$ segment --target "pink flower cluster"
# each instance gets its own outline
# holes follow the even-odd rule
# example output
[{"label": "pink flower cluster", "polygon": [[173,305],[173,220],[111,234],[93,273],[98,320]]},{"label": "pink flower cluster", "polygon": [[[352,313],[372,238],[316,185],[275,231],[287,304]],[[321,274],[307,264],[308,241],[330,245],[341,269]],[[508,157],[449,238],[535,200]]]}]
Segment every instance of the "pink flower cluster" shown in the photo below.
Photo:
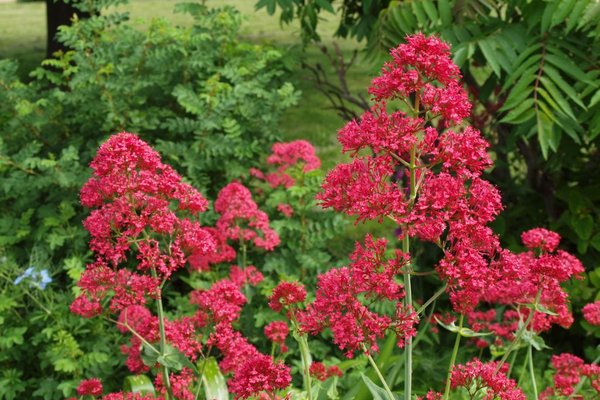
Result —
[{"label": "pink flower cluster", "polygon": [[[402,236],[407,235],[438,244],[444,250],[444,257],[436,267],[441,279],[447,282],[455,308],[460,311],[473,309],[481,299],[483,291],[494,282],[489,261],[499,250],[499,241],[487,225],[502,209],[500,194],[494,186],[481,178],[482,172],[493,164],[486,152],[488,144],[474,128],[459,126],[470,113],[471,106],[466,93],[459,83],[460,71],[452,62],[448,45],[437,38],[417,34],[406,38],[408,42],[391,51],[392,61],[386,64],[380,77],[373,80],[370,90],[376,101],[371,110],[364,113],[359,121],[352,121],[339,131],[338,138],[345,152],[349,152],[353,158],[352,163],[339,165],[329,173],[323,185],[323,191],[318,197],[324,206],[357,217],[357,221],[390,218],[402,226]],[[390,112],[390,102],[400,99],[408,105],[407,110]],[[361,155],[363,149],[370,149],[369,155]]]},{"label": "pink flower cluster", "polygon": [[264,330],[265,336],[275,344],[279,345],[281,353],[284,353],[288,351],[288,347],[285,345],[285,341],[289,333],[289,328],[286,322],[280,321],[273,321],[265,326]]},{"label": "pink flower cluster", "polygon": [[253,168],[250,173],[258,178],[263,179],[272,187],[282,186],[288,188],[294,185],[295,181],[286,171],[291,168],[299,164],[302,164],[302,171],[306,173],[319,168],[321,164],[320,159],[316,156],[314,148],[310,143],[304,140],[298,140],[286,143],[275,143],[272,148],[272,153],[267,159],[267,163],[276,167],[277,171],[265,174],[261,171]]},{"label": "pink flower cluster", "polygon": [[[403,286],[396,282],[396,277],[409,262],[408,255],[396,250],[395,257],[389,259],[385,257],[387,243],[385,239],[374,239],[368,234],[363,248],[358,242],[354,252],[350,257],[352,262],[348,267],[333,269],[319,276],[316,298],[299,317],[303,331],[316,334],[329,327],[333,333],[334,343],[351,358],[356,350],[363,351],[363,346],[371,351],[377,351],[377,339],[383,337],[389,329],[398,335],[398,344],[401,348],[407,338],[416,335],[415,326],[417,322],[416,314],[410,309],[406,309],[401,302],[404,296]],[[366,302],[378,302],[387,301],[395,304],[396,312],[393,316],[381,315],[371,310],[361,302],[361,298]]]},{"label": "pink flower cluster", "polygon": [[582,311],[585,319],[590,325],[596,326],[600,326],[600,301],[595,301],[597,302],[590,303],[583,307]]},{"label": "pink flower cluster", "polygon": [[251,241],[257,247],[270,251],[280,244],[280,239],[277,233],[269,225],[269,219],[266,213],[260,210],[257,205],[253,200],[250,191],[239,182],[232,182],[223,188],[219,193],[214,205],[215,210],[221,215],[216,224],[217,232],[227,239],[246,243]]},{"label": "pink flower cluster", "polygon": [[[493,362],[483,363],[479,359],[475,359],[463,365],[456,365],[451,372],[450,383],[450,387],[454,390],[461,388],[465,388],[471,398],[480,398],[486,400],[502,399],[503,400],[527,400],[526,396],[517,386],[516,382],[506,376],[508,369],[508,365],[504,364],[498,372],[497,363]],[[441,393],[430,391],[424,398],[424,400],[442,400],[443,397]]]},{"label": "pink flower cluster", "polygon": [[343,374],[341,370],[338,366],[334,365],[327,367],[323,363],[319,362],[313,362],[310,366],[309,371],[310,375],[315,378],[323,382],[333,376],[342,377]]},{"label": "pink flower cluster", "polygon": [[600,367],[596,364],[585,364],[584,360],[574,355],[567,353],[552,356],[551,363],[555,371],[553,379],[554,383],[554,387],[550,387],[540,394],[540,400],[550,399],[553,396],[570,396],[574,393],[574,389],[583,377],[587,377],[590,380],[592,389],[596,392],[596,395],[600,395]]},{"label": "pink flower cluster", "polygon": [[[81,201],[84,206],[94,209],[84,223],[91,236],[90,247],[96,257],[96,261],[88,265],[79,283],[82,293],[71,305],[71,311],[88,318],[102,312],[100,302],[107,296],[111,296],[110,307],[111,312],[118,312],[130,306],[144,304],[147,296],[155,298],[159,295],[158,286],[174,272],[186,264],[188,256],[192,254],[206,255],[215,252],[215,243],[211,235],[194,220],[179,215],[170,207],[173,202],[177,203],[179,213],[193,217],[206,210],[208,203],[202,195],[189,185],[170,167],[162,163],[157,152],[135,135],[128,133],[120,133],[109,138],[100,148],[91,164],[93,175],[81,190]],[[134,271],[121,267],[129,258],[137,258],[138,263]]]},{"label": "pink flower cluster", "polygon": [[[556,250],[561,238],[555,233],[541,228],[537,228],[523,233],[522,238],[529,251],[517,254],[504,250],[494,262],[496,266],[495,284],[490,286],[484,296],[485,300],[494,304],[504,304],[517,306],[521,304],[533,304],[537,295],[539,299],[539,304],[549,310],[549,313],[535,311],[532,321],[532,328],[537,332],[547,331],[554,323],[567,328],[573,323],[573,317],[569,308],[568,295],[559,285],[573,277],[579,277],[584,268],[580,261],[572,255],[562,250]],[[518,310],[523,317],[527,317],[530,311],[529,307]]]},{"label": "pink flower cluster", "polygon": [[[212,332],[208,338],[207,345],[216,347],[223,355],[219,365],[224,372],[233,372],[233,377],[228,381],[230,391],[236,394],[236,398],[246,398],[257,395],[263,392],[272,393],[279,389],[285,389],[291,382],[290,368],[278,361],[274,361],[268,356],[261,353],[239,332],[234,329],[233,324],[239,319],[242,307],[247,301],[241,290],[245,284],[257,284],[262,280],[262,276],[254,267],[250,266],[245,269],[238,268],[232,269],[231,279],[224,279],[214,283],[208,290],[192,292],[190,301],[198,306],[198,310],[194,318],[197,326],[201,328],[212,328]],[[268,337],[279,344],[283,353],[287,334],[287,325],[282,322],[274,322],[265,330]]]}]

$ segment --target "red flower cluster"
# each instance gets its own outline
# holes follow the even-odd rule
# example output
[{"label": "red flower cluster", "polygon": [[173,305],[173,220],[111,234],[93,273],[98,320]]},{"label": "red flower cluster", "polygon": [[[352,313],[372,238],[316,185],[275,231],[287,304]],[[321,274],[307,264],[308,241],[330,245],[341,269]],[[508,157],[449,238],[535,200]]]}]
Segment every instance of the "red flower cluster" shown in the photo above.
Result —
[{"label": "red flower cluster", "polygon": [[507,377],[508,365],[504,364],[497,372],[497,363],[492,362],[484,363],[477,359],[475,359],[464,365],[456,365],[452,371],[450,380],[452,390],[461,387],[466,388],[472,395],[483,389],[485,390],[485,399],[491,400],[497,398],[505,400],[526,400],[526,396],[517,386],[515,381]]},{"label": "red flower cluster", "polygon": [[278,235],[269,225],[269,219],[266,213],[260,210],[252,198],[250,191],[239,182],[232,182],[223,188],[219,193],[214,205],[215,210],[221,215],[216,224],[217,232],[225,239],[247,242],[252,241],[255,246],[270,251],[280,244],[280,239]]},{"label": "red flower cluster", "polygon": [[[208,290],[191,292],[190,301],[200,307],[194,317],[197,327],[213,327],[214,331],[209,337],[207,342],[208,346],[215,346],[223,356],[220,362],[221,369],[225,372],[233,372],[233,376],[229,381],[229,389],[236,394],[236,398],[247,398],[265,391],[270,393],[278,389],[282,389],[288,386],[292,380],[288,367],[279,362],[275,362],[269,357],[260,353],[242,334],[233,328],[233,323],[239,319],[242,307],[246,302],[246,298],[240,290],[246,284],[260,283],[262,276],[254,267],[250,266],[245,269],[234,267],[231,274],[233,278],[220,280],[212,285]],[[282,322],[274,322],[266,335],[280,344],[283,352],[284,342],[287,332],[287,325]],[[283,327],[273,324],[283,324],[286,332],[285,336]]]},{"label": "red flower cluster", "polygon": [[[469,116],[471,106],[465,92],[459,83],[460,71],[451,59],[449,46],[437,38],[418,34],[407,37],[407,43],[399,46],[391,51],[392,61],[386,64],[380,77],[373,80],[370,90],[377,103],[357,121],[352,121],[339,131],[338,138],[345,152],[350,152],[353,159],[352,163],[339,165],[329,173],[318,196],[323,205],[356,217],[358,221],[370,219],[382,220],[386,217],[393,219],[402,227],[402,235],[415,236],[422,240],[437,243],[446,253],[436,268],[440,278],[447,282],[455,309],[462,311],[473,309],[481,299],[484,290],[493,283],[490,262],[499,249],[498,239],[487,226],[502,209],[500,194],[494,186],[481,178],[482,172],[493,164],[486,152],[488,144],[474,128],[468,126],[463,128],[455,127]],[[388,112],[389,102],[401,98],[408,106],[407,110]],[[360,156],[362,149],[371,149],[370,155]],[[416,100],[410,105],[409,96]],[[433,122],[440,117],[436,127]]]},{"label": "red flower cluster", "polygon": [[583,307],[582,311],[585,319],[590,325],[600,326],[600,301],[593,302],[595,303],[590,303]]},{"label": "red flower cluster", "polygon": [[[539,228],[522,233],[523,243],[531,250],[516,255],[504,249],[495,263],[497,274],[494,275],[496,282],[488,288],[484,296],[485,300],[491,303],[512,305],[533,304],[539,291],[539,303],[552,313],[535,312],[532,322],[532,328],[537,332],[549,330],[552,324],[557,324],[566,328],[570,327],[573,321],[573,317],[568,305],[568,294],[560,287],[561,283],[573,277],[577,277],[584,271],[584,267],[579,260],[570,254],[557,248],[560,238],[556,233]],[[528,316],[530,309],[521,307],[519,311],[524,318]]]},{"label": "red flower cluster", "polygon": [[292,305],[304,302],[306,298],[306,291],[303,285],[297,282],[284,282],[279,283],[273,290],[271,297],[269,299],[269,307],[277,312]]},{"label": "red flower cluster", "polygon": [[288,349],[285,344],[285,340],[289,333],[289,328],[286,322],[280,321],[275,321],[266,325],[264,329],[265,336],[274,343],[280,346],[281,353],[285,353]]},{"label": "red flower cluster", "polygon": [[273,362],[270,356],[259,354],[252,358],[248,358],[242,362],[233,379],[230,380],[229,385],[230,390],[236,395],[236,398],[247,398],[255,395],[263,391],[270,392],[274,392],[279,389],[283,389],[289,386],[291,382],[291,376],[288,368],[280,362]]},{"label": "red flower cluster", "polygon": [[[209,254],[215,251],[214,239],[199,223],[187,218],[180,217],[171,208],[171,202],[177,202],[179,211],[194,216],[206,210],[208,203],[200,193],[182,181],[180,176],[170,167],[162,163],[158,154],[147,144],[131,133],[121,133],[113,136],[100,147],[92,163],[93,175],[81,190],[81,201],[83,205],[94,209],[84,223],[91,236],[90,247],[96,255],[96,261],[88,265],[79,282],[83,294],[70,305],[72,311],[85,317],[91,317],[101,312],[100,301],[111,294],[110,310],[116,312],[133,305],[145,304],[147,296],[155,297],[159,295],[158,286],[174,272],[184,266],[189,254]],[[138,260],[137,272],[118,267],[126,261],[131,251]],[[147,273],[152,270],[152,277]]]},{"label": "red flower cluster", "polygon": [[310,375],[315,378],[323,382],[329,378],[335,376],[342,377],[343,373],[339,367],[335,365],[327,367],[320,362],[313,362],[310,366],[309,371]]},{"label": "red flower cluster", "polygon": [[103,388],[100,380],[96,378],[92,378],[90,379],[81,381],[77,389],[77,393],[81,396],[87,396],[85,395],[94,396],[98,396],[102,395]]},{"label": "red flower cluster", "polygon": [[565,396],[569,396],[573,394],[575,386],[579,383],[582,377],[588,377],[591,383],[592,388],[600,395],[600,366],[593,364],[585,364],[584,360],[574,355],[567,353],[552,356],[551,362],[552,366],[556,371],[554,377],[554,387],[549,387],[540,395],[540,399],[546,399],[556,395]]},{"label": "red flower cluster", "polygon": [[[377,351],[377,338],[383,337],[388,330],[394,330],[398,336],[398,345],[402,347],[405,339],[416,334],[414,326],[417,322],[416,314],[410,309],[405,309],[401,301],[404,296],[403,286],[394,279],[408,263],[408,256],[397,250],[394,258],[386,259],[384,254],[388,243],[385,239],[374,240],[369,234],[365,240],[364,248],[357,242],[355,251],[350,257],[352,262],[348,267],[333,269],[319,276],[316,298],[299,317],[303,331],[316,334],[329,327],[333,333],[334,341],[345,353],[347,357],[352,357],[355,351],[365,346],[372,351]],[[393,316],[380,315],[371,310],[361,302],[363,298],[370,302],[381,301],[395,302],[397,313]]]},{"label": "red flower cluster", "polygon": [[264,179],[274,188],[281,185],[288,188],[294,185],[294,179],[285,172],[290,168],[301,163],[303,172],[308,172],[319,168],[321,164],[320,159],[315,154],[314,146],[305,140],[299,140],[286,143],[275,143],[272,148],[272,153],[267,159],[267,163],[272,165],[277,166],[277,170],[264,176],[259,170],[255,175],[260,178]]}]

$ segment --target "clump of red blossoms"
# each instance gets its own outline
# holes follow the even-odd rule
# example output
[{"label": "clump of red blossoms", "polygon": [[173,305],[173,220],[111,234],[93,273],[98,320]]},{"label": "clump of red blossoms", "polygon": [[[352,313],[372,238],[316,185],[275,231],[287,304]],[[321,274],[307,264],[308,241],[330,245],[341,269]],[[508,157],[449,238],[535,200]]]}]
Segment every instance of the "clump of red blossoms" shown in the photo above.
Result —
[{"label": "clump of red blossoms", "polygon": [[338,366],[334,365],[327,367],[323,363],[319,362],[313,362],[310,366],[309,371],[311,376],[321,381],[325,381],[331,377],[336,376],[341,378],[343,374],[341,370]]},{"label": "clump of red blossoms", "polygon": [[256,169],[251,169],[251,174],[260,179],[264,179],[272,187],[283,186],[288,188],[294,185],[294,179],[285,171],[297,165],[302,165],[302,169],[305,173],[319,168],[321,164],[320,159],[316,156],[314,147],[308,142],[304,140],[298,140],[286,143],[275,143],[272,148],[272,153],[267,159],[267,163],[276,167],[277,171],[265,174],[261,171]]},{"label": "clump of red blossoms", "polygon": [[583,377],[589,378],[593,390],[600,396],[600,366],[593,364],[585,364],[584,360],[574,355],[567,353],[552,356],[551,362],[552,366],[556,371],[553,378],[554,383],[554,387],[550,387],[540,394],[540,399],[548,399],[554,396],[570,396],[574,394],[575,388]]},{"label": "clump of red blossoms", "polygon": [[[390,330],[398,334],[398,346],[403,347],[405,339],[416,335],[415,325],[417,321],[416,314],[410,309],[406,309],[401,302],[404,296],[403,286],[394,279],[408,263],[408,255],[397,250],[394,258],[387,259],[384,254],[388,243],[384,238],[375,240],[370,236],[366,236],[364,247],[357,243],[355,251],[351,256],[352,263],[347,267],[331,270],[319,276],[315,301],[306,308],[299,316],[302,329],[315,335],[327,327],[331,329],[336,344],[344,351],[347,357],[352,357],[356,350],[364,350],[377,351],[377,339],[382,337]],[[371,310],[360,301],[361,297],[368,303],[387,301],[395,304],[396,314],[392,316],[381,315]]]},{"label": "clump of red blossoms", "polygon": [[[111,137],[101,145],[91,165],[94,174],[81,190],[81,201],[84,206],[94,209],[84,223],[91,236],[90,247],[96,257],[96,261],[88,265],[78,284],[83,293],[70,305],[72,311],[85,317],[91,317],[101,312],[100,302],[107,296],[111,296],[110,309],[114,313],[133,305],[145,304],[147,297],[156,298],[159,294],[159,285],[173,273],[185,265],[190,254],[209,254],[215,251],[215,243],[211,235],[191,218],[206,210],[208,203],[202,195],[189,185],[170,167],[162,163],[157,152],[135,135],[128,133],[121,133]],[[137,259],[137,266],[133,271],[124,267],[129,254]],[[176,202],[179,213],[171,209],[172,202]]]},{"label": "clump of red blossoms", "polygon": [[494,304],[514,305],[518,307],[520,315],[526,318],[529,314],[531,308],[519,307],[517,305],[533,304],[538,297],[538,302],[552,313],[535,312],[532,319],[531,328],[538,333],[548,330],[554,323],[569,328],[574,320],[568,304],[568,295],[559,285],[572,277],[578,277],[585,269],[579,260],[570,254],[562,250],[557,250],[560,238],[556,233],[539,228],[523,233],[522,238],[529,251],[517,254],[504,250],[494,262],[497,266],[496,282],[488,288],[484,296],[485,300]]},{"label": "clump of red blossoms", "polygon": [[[490,261],[499,249],[498,239],[487,225],[502,209],[499,191],[480,176],[492,163],[486,152],[488,144],[476,129],[463,125],[463,119],[469,116],[471,107],[466,93],[459,83],[460,71],[451,59],[449,46],[437,38],[418,34],[407,37],[407,42],[390,51],[393,60],[384,66],[381,76],[374,79],[369,90],[375,100],[375,105],[358,120],[349,123],[337,134],[344,152],[349,152],[353,159],[351,163],[339,165],[329,173],[323,185],[323,191],[318,197],[323,205],[356,217],[358,221],[389,218],[397,222],[402,229],[401,238],[407,235],[437,244],[445,253],[436,268],[441,279],[446,281],[455,309],[462,311],[473,309],[481,299],[482,293],[494,280]],[[401,110],[389,111],[392,101],[403,100],[408,106]]]},{"label": "clump of red blossoms", "polygon": [[77,389],[77,393],[81,396],[87,396],[85,395],[94,396],[98,396],[102,395],[103,388],[100,380],[96,378],[92,378],[90,379],[81,381]]},{"label": "clump of red blossoms", "polygon": [[257,205],[253,200],[250,192],[245,186],[238,182],[232,182],[223,188],[219,193],[214,205],[215,210],[221,215],[216,224],[217,230],[227,239],[246,243],[251,241],[255,246],[270,251],[280,244],[280,239],[277,233],[269,225],[269,219],[266,213],[260,210]]},{"label": "clump of red blossoms", "polygon": [[269,299],[269,307],[275,311],[280,312],[283,308],[287,308],[288,306],[304,302],[306,298],[306,291],[303,285],[297,282],[284,282],[286,281],[280,283],[274,288],[271,296]]},{"label": "clump of red blossoms", "polygon": [[285,343],[285,341],[289,333],[289,328],[286,322],[280,321],[275,321],[266,325],[264,329],[265,336],[274,343],[279,345],[282,353],[286,353],[288,349]]},{"label": "clump of red blossoms", "polygon": [[600,301],[595,301],[597,302],[590,303],[583,307],[582,311],[585,319],[590,325],[600,326]]},{"label": "clump of red blossoms", "polygon": [[[526,396],[517,386],[515,381],[507,377],[508,365],[504,363],[498,372],[498,364],[494,362],[482,363],[479,359],[474,359],[464,365],[455,365],[452,371],[450,381],[450,387],[454,390],[461,388],[466,389],[469,394],[470,398],[480,398],[486,400],[502,399],[503,400],[527,400]],[[425,397],[426,400],[442,400],[442,394],[431,391]]]},{"label": "clump of red blossoms", "polygon": [[229,383],[230,390],[234,393],[236,398],[247,398],[258,394],[263,391],[272,393],[280,389],[284,389],[290,385],[291,381],[291,376],[288,368],[280,362],[273,362],[270,357],[262,354],[259,354],[252,358],[242,361],[234,376]]}]

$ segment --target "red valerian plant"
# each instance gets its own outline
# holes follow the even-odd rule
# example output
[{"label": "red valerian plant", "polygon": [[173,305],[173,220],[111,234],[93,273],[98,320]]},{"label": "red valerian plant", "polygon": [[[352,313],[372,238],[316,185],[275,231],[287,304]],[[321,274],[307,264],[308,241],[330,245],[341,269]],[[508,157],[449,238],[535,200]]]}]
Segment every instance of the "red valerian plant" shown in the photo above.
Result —
[{"label": "red valerian plant", "polygon": [[[355,246],[348,265],[319,274],[315,293],[295,279],[277,282],[262,274],[260,264],[249,265],[246,255],[250,245],[262,252],[273,251],[282,241],[246,186],[236,180],[222,187],[213,206],[218,216],[215,227],[203,227],[197,217],[208,208],[208,201],[160,159],[159,155],[134,134],[118,133],[101,146],[91,166],[95,174],[81,190],[82,205],[94,209],[84,223],[91,236],[90,246],[95,258],[80,278],[81,293],[71,305],[72,311],[85,317],[103,315],[129,336],[129,344],[122,347],[128,369],[136,373],[155,372],[156,398],[196,400],[205,364],[216,350],[219,369],[229,376],[228,389],[237,398],[289,398],[297,391],[288,389],[292,382],[292,369],[283,362],[293,352],[284,343],[289,334],[298,342],[305,399],[319,398],[320,381],[342,376],[341,368],[312,361],[308,336],[330,331],[333,342],[348,358],[361,354],[367,358],[382,384],[388,400],[396,399],[373,357],[380,339],[390,336],[404,352],[404,397],[412,399],[412,348],[420,318],[439,296],[448,293],[453,313],[431,314],[426,323],[457,333],[443,393],[430,390],[424,398],[450,400],[451,392],[466,393],[472,398],[522,400],[526,397],[510,374],[518,349],[526,346],[533,396],[538,397],[532,350],[545,348],[539,334],[556,325],[568,328],[573,322],[567,295],[560,284],[583,273],[583,266],[575,257],[558,248],[561,238],[555,233],[538,227],[521,235],[526,251],[517,254],[503,248],[488,224],[503,210],[499,191],[482,177],[485,170],[492,166],[485,141],[477,130],[465,124],[472,108],[459,81],[461,72],[451,60],[449,46],[435,37],[416,34],[391,52],[392,58],[369,88],[376,104],[358,120],[349,123],[339,131],[338,139],[352,160],[331,170],[318,197],[321,204],[363,221],[389,219],[399,226],[400,246],[369,234]],[[309,142],[277,143],[267,161],[278,169],[266,175],[258,169],[249,172],[273,186],[294,186],[293,172],[315,170],[321,164]],[[541,396],[575,396],[588,379],[592,390],[600,391],[598,366],[568,354],[553,357],[554,386],[543,391]],[[270,308],[288,320],[267,322],[263,333],[272,345],[271,355],[263,354],[242,331],[240,321],[253,289],[264,280],[274,288],[266,300]],[[221,277],[195,286],[189,297],[194,315],[168,319],[163,311],[163,287],[187,264],[192,272]],[[411,278],[423,274],[436,276],[441,286],[430,299],[417,306],[413,300]],[[461,337],[471,338],[479,348],[490,348],[494,358],[487,363],[477,358],[461,365],[457,360]],[[439,249],[440,256],[432,271],[417,271],[417,256],[411,246],[417,239]],[[81,395],[96,397],[103,395],[100,380],[83,380],[78,390]],[[590,304],[582,312],[591,325],[598,322],[598,303]],[[278,212],[290,219],[296,211],[286,203],[279,203]],[[142,395],[113,393],[103,399],[143,399]],[[208,274],[213,264],[231,263],[237,258],[237,265],[219,266]]]},{"label": "red valerian plant", "polygon": [[[392,261],[382,258],[387,243],[366,237],[364,249],[358,244],[350,266],[332,270],[320,276],[315,300],[302,315],[303,329],[313,334],[330,327],[335,342],[350,358],[356,350],[362,350],[371,361],[370,353],[377,351],[377,340],[393,330],[397,335],[398,344],[405,347],[404,397],[412,397],[412,338],[416,333],[417,316],[445,290],[449,295],[459,324],[444,325],[457,334],[444,395],[431,392],[430,397],[448,399],[452,388],[466,386],[483,390],[488,398],[525,399],[524,395],[514,382],[502,375],[508,355],[525,339],[532,343],[535,335],[548,329],[553,323],[568,328],[573,321],[566,293],[559,287],[561,283],[583,272],[583,266],[575,257],[557,248],[560,238],[556,233],[541,229],[533,229],[523,234],[523,242],[529,251],[519,255],[500,248],[500,241],[488,225],[502,210],[500,192],[481,176],[493,164],[486,151],[489,145],[478,131],[465,123],[472,107],[460,82],[460,71],[451,59],[449,46],[438,38],[415,34],[390,52],[392,60],[386,64],[369,89],[375,101],[371,109],[339,131],[338,138],[344,149],[353,158],[350,163],[337,165],[328,175],[319,198],[323,205],[355,217],[357,221],[390,219],[398,224],[402,249]],[[435,244],[443,253],[435,268],[443,287],[415,313],[413,307],[411,280],[415,267],[410,253],[411,243],[415,239]],[[480,347],[488,343],[479,337],[487,334],[491,330],[510,343],[504,348],[501,342],[494,342],[503,355],[498,364],[483,364],[477,359],[463,367],[454,367],[461,336],[475,337]],[[396,302],[395,316],[380,316],[361,302],[371,300]],[[504,314],[505,322],[494,322],[496,316],[476,311],[477,306],[499,303],[513,307]],[[379,374],[389,399],[395,398],[380,373]],[[462,327],[465,315],[474,329]],[[403,276],[403,285],[396,282],[397,276]]]}]

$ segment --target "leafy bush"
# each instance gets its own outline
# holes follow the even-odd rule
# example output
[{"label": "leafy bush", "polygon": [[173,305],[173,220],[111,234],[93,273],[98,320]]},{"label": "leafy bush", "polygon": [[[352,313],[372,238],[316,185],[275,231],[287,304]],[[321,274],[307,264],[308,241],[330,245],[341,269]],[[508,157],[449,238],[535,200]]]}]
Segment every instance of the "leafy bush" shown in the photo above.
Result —
[{"label": "leafy bush", "polygon": [[[102,329],[102,323],[74,321],[65,305],[73,279],[77,280],[90,256],[81,222],[84,215],[78,200],[79,189],[88,176],[87,167],[98,146],[109,133],[126,129],[144,132],[145,138],[169,154],[169,161],[185,174],[195,186],[213,194],[228,180],[245,175],[249,167],[258,166],[277,136],[278,117],[297,100],[298,93],[285,79],[287,61],[282,53],[272,48],[241,41],[237,37],[242,18],[234,8],[211,9],[198,4],[177,5],[177,11],[188,13],[193,20],[190,27],[173,26],[164,20],[155,19],[143,30],[127,22],[126,15],[99,13],[100,8],[122,2],[118,0],[78,3],[93,16],[62,28],[60,38],[71,50],[44,61],[31,75],[33,79],[26,84],[18,79],[16,61],[0,60],[0,254],[3,260],[3,319],[0,325],[0,334],[5,337],[0,364],[5,372],[0,399],[39,397],[50,399],[73,394],[75,380],[91,373],[103,375],[122,363],[104,353],[107,343],[115,341],[115,334]],[[47,271],[53,280],[44,291],[33,287],[30,294],[14,289],[14,280],[30,266]],[[113,382],[120,386],[119,374]],[[38,303],[50,311],[49,316]]]}]

